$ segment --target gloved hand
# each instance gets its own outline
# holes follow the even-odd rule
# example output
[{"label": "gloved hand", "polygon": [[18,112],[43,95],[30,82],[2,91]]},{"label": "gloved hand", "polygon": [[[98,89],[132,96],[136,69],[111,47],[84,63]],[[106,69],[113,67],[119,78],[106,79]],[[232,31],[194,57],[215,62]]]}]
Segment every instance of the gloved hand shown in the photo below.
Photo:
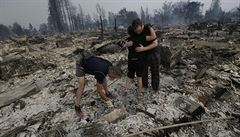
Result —
[{"label": "gloved hand", "polygon": [[75,110],[77,114],[80,118],[83,118],[84,117],[84,113],[81,111],[81,107],[80,106],[76,106],[75,104]]}]

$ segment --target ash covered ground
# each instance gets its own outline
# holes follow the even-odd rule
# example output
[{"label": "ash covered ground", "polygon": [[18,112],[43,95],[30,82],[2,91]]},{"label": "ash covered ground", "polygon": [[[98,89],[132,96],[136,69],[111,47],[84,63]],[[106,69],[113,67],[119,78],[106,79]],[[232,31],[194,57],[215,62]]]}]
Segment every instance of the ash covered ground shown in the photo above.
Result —
[{"label": "ash covered ground", "polygon": [[[216,121],[193,125],[154,131],[138,135],[139,136],[150,136],[157,137],[161,136],[182,137],[236,137],[240,136],[240,126],[239,122],[240,108],[240,23],[234,23],[224,24],[221,28],[217,27],[214,23],[205,28],[198,29],[196,25],[175,27],[160,28],[156,28],[161,50],[160,85],[160,90],[156,92],[150,89],[144,90],[140,99],[136,99],[136,85],[132,85],[130,93],[125,97],[123,93],[126,80],[126,76],[117,81],[108,81],[110,90],[118,95],[113,101],[114,109],[108,109],[104,105],[95,89],[96,80],[90,75],[86,77],[87,81],[83,99],[81,103],[85,114],[84,118],[80,119],[75,113],[74,106],[75,95],[78,85],[78,80],[75,74],[75,55],[72,53],[78,48],[91,49],[99,56],[119,65],[126,70],[127,54],[127,50],[122,47],[126,35],[125,31],[121,32],[109,32],[104,35],[104,40],[100,40],[97,33],[90,33],[80,34],[76,33],[29,37],[18,37],[0,42],[0,112],[0,136],[5,137],[64,137],[86,137],[90,136],[95,137],[108,137],[123,136],[152,128],[199,120],[218,118],[234,117],[230,120]],[[230,36],[228,26],[236,24],[237,28]]]}]

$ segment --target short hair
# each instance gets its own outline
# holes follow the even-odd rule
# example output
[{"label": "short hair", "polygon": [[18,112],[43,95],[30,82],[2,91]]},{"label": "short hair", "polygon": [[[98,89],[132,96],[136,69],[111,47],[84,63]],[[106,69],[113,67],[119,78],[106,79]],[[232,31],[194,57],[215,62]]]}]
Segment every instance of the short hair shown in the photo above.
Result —
[{"label": "short hair", "polygon": [[111,70],[113,74],[117,76],[122,77],[124,73],[120,66],[112,66],[108,69]]},{"label": "short hair", "polygon": [[143,24],[143,22],[138,18],[132,21],[132,25],[133,29],[135,29],[139,26],[142,26]]}]

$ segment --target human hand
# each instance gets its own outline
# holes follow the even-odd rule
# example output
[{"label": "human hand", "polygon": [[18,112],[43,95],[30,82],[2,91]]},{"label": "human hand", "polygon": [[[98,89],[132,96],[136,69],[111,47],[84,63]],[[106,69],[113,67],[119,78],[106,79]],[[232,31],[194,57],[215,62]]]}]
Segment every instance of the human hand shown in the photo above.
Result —
[{"label": "human hand", "polygon": [[84,116],[84,114],[81,110],[80,106],[76,106],[75,104],[75,111],[78,116],[82,119]]},{"label": "human hand", "polygon": [[133,42],[131,41],[127,41],[124,45],[124,47],[129,47],[133,45]]},{"label": "human hand", "polygon": [[134,50],[136,50],[136,52],[141,52],[145,51],[145,47],[141,44],[140,45],[139,43],[140,47],[138,47]]}]

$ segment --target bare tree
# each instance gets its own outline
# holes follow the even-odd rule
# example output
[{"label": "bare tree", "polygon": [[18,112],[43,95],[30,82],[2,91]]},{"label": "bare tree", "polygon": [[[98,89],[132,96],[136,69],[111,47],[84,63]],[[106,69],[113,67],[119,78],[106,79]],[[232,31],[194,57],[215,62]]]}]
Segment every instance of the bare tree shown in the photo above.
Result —
[{"label": "bare tree", "polygon": [[89,13],[87,15],[86,13],[85,20],[85,28],[92,29],[93,25],[93,22],[91,17]]},{"label": "bare tree", "polygon": [[79,3],[78,7],[79,5],[79,14],[78,14],[80,25],[80,29],[83,30],[84,30],[84,16],[85,16],[81,5]]},{"label": "bare tree", "polygon": [[0,24],[0,40],[3,40],[8,38],[11,34],[11,33],[8,27],[2,24]]},{"label": "bare tree", "polygon": [[145,23],[146,22],[146,18],[145,13],[142,6],[141,5],[140,17],[141,15],[141,20]]},{"label": "bare tree", "polygon": [[19,35],[17,36],[24,35],[25,34],[24,30],[21,25],[16,22],[14,24],[13,22],[12,30],[11,30],[14,34]]},{"label": "bare tree", "polygon": [[65,31],[64,27],[64,23],[61,7],[61,1],[59,0],[49,0],[48,7],[49,5],[49,15],[48,20],[50,27],[53,31],[59,32],[63,32]]},{"label": "bare tree", "polygon": [[161,20],[164,25],[165,25],[171,22],[171,18],[173,10],[173,6],[171,2],[166,3],[168,2],[164,2],[162,9],[163,9],[161,16]]},{"label": "bare tree", "polygon": [[61,0],[64,2],[65,8],[67,15],[69,27],[72,32],[73,29],[73,20],[72,19],[71,12],[70,8],[71,8],[69,0]]},{"label": "bare tree", "polygon": [[223,14],[223,12],[221,6],[220,0],[212,0],[211,6],[210,6],[209,10],[206,11],[205,18],[207,20],[220,20],[220,19]]},{"label": "bare tree", "polygon": [[101,28],[101,39],[103,39],[103,34],[104,28],[103,23],[103,19],[105,19],[105,12],[104,8],[99,5],[101,4],[96,4],[96,8],[98,16],[99,16]]},{"label": "bare tree", "polygon": [[116,19],[119,25],[127,26],[131,23],[133,19],[139,18],[137,13],[135,12],[137,11],[127,11],[126,8],[124,8],[120,10],[116,16]]},{"label": "bare tree", "polygon": [[146,12],[145,17],[146,15],[145,19],[145,23],[151,23],[150,17],[151,19],[149,12],[148,7],[146,8]]},{"label": "bare tree", "polygon": [[115,17],[114,19],[114,29],[116,33],[117,31],[117,21]]}]

